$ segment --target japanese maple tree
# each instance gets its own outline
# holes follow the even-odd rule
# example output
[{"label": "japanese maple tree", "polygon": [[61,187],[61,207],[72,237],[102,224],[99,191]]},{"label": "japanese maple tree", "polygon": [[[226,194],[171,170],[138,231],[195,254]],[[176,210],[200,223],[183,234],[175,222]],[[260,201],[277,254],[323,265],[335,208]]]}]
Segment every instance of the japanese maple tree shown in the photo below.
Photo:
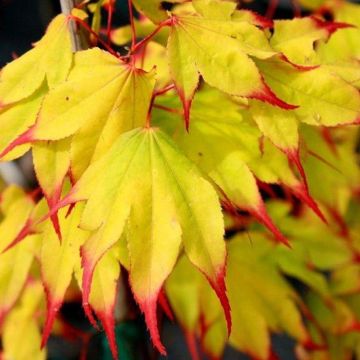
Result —
[{"label": "japanese maple tree", "polygon": [[193,359],[199,359],[196,341],[211,359],[221,359],[227,343],[257,360],[277,359],[270,339],[271,333],[285,333],[297,342],[296,352],[298,359],[328,359],[345,360],[360,357],[360,171],[359,167],[360,77],[360,6],[341,0],[299,1],[312,15],[277,21],[242,8],[241,2],[223,0],[129,0],[130,24],[116,29],[111,23],[116,4],[112,0],[80,1],[75,4],[65,0],[61,1],[63,12],[53,19],[43,37],[26,53],[5,66],[0,72],[0,155],[2,162],[13,161],[31,150],[39,191],[30,191],[14,185],[2,186],[0,209],[0,321],[4,359],[45,359],[47,340],[52,332],[64,335],[67,330],[58,313],[65,300],[80,293],[85,314],[95,328],[106,332],[113,358],[119,358],[115,330],[118,295],[128,283],[134,299],[144,317],[153,344],[159,353],[167,354],[160,335],[159,311],[181,324]]}]

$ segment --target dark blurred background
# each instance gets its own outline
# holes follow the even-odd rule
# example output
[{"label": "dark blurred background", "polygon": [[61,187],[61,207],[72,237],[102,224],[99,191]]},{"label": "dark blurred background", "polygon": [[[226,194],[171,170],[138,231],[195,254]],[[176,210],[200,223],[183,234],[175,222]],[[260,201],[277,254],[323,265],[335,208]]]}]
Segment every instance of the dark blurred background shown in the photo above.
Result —
[{"label": "dark blurred background", "polygon": [[[31,44],[41,38],[49,21],[60,11],[59,0],[0,0],[0,67],[31,48]],[[152,353],[145,325],[140,315],[138,318],[121,324],[117,326],[117,337],[121,359],[126,360],[154,359],[159,358]],[[111,356],[103,333],[96,333],[89,325],[84,317],[80,303],[71,303],[64,306],[61,312],[62,316],[73,328],[89,333],[91,338],[86,359],[91,360],[110,360]],[[190,359],[182,333],[177,326],[165,320],[162,330],[162,337],[167,348],[169,360],[183,360]],[[79,358],[81,351],[81,341],[67,341],[60,338],[52,337],[49,342],[49,360],[70,360]],[[295,344],[288,338],[283,336],[274,336],[273,341],[274,351],[280,360],[295,360],[294,351]],[[128,23],[128,17],[127,0],[116,0],[116,12],[114,18],[114,26],[120,26]],[[276,18],[290,18],[294,16],[294,11],[291,0],[282,0],[279,4],[275,14]],[[268,1],[262,0],[256,0],[247,4],[248,8],[252,9],[263,15],[267,12]],[[250,358],[229,348],[225,352],[225,360],[245,360]]]}]

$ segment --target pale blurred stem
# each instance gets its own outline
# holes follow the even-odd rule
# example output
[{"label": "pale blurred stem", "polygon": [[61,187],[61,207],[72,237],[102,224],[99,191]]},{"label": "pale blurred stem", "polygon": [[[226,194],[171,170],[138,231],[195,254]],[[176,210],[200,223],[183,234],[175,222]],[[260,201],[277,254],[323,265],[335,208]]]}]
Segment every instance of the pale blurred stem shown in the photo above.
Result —
[{"label": "pale blurred stem", "polygon": [[[71,40],[72,44],[73,52],[76,52],[82,50],[81,40],[79,32],[78,32],[76,23],[73,19],[69,19],[69,28],[71,36]],[[75,4],[74,0],[60,0],[60,2],[62,13],[66,16],[70,15],[72,10],[73,9]]]},{"label": "pale blurred stem", "polygon": [[134,17],[133,13],[132,0],[128,0],[128,5],[130,21],[132,36],[132,41],[131,50],[133,51],[135,46],[136,40],[136,31]]}]

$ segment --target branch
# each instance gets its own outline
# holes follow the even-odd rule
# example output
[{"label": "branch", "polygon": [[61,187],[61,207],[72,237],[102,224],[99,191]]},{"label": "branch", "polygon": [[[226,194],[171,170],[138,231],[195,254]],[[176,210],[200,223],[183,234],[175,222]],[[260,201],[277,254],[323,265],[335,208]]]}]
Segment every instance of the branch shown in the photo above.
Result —
[{"label": "branch", "polygon": [[[69,19],[69,28],[71,36],[71,40],[73,49],[73,52],[76,52],[82,50],[81,40],[77,27],[76,23],[73,19]],[[74,0],[60,0],[61,9],[63,14],[66,16],[71,15],[71,12],[74,7]]]}]

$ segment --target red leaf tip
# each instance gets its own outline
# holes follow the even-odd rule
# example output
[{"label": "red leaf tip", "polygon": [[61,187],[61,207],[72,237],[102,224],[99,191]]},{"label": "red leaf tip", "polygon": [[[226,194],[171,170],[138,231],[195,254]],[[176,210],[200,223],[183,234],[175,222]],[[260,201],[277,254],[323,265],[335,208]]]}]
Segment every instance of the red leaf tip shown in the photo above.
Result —
[{"label": "red leaf tip", "polygon": [[56,300],[51,296],[50,291],[46,285],[44,284],[45,291],[47,300],[47,311],[45,323],[42,336],[41,343],[41,350],[45,347],[52,330],[53,324],[55,320],[57,314],[62,304],[62,300]]},{"label": "red leaf tip", "polygon": [[326,224],[328,224],[328,222],[319,207],[315,200],[312,197],[309,192],[307,187],[302,183],[300,183],[292,189],[294,193],[298,198],[306,203],[322,221]]},{"label": "red leaf tip", "polygon": [[166,356],[166,350],[164,346],[161,341],[158,327],[157,316],[157,301],[158,295],[150,297],[146,299],[141,299],[135,296],[141,310],[144,314],[146,323],[148,327],[152,341],[155,347],[162,355]]},{"label": "red leaf tip", "polygon": [[116,341],[115,328],[115,321],[113,313],[113,307],[112,307],[109,312],[105,313],[99,312],[97,312],[97,316],[98,316],[101,322],[109,342],[110,350],[112,354],[113,359],[116,360],[119,358],[118,355],[118,350]]},{"label": "red leaf tip", "polygon": [[231,313],[231,309],[227,295],[226,288],[225,278],[226,272],[226,266],[222,266],[218,272],[217,272],[215,281],[209,277],[207,276],[209,282],[219,299],[223,309],[227,325],[227,328],[228,336],[230,336],[232,325]]},{"label": "red leaf tip", "polygon": [[258,220],[272,232],[278,242],[283,244],[288,247],[292,247],[289,241],[282,233],[278,228],[273,222],[266,210],[264,203],[261,198],[260,202],[257,207],[248,210],[258,219]]}]

